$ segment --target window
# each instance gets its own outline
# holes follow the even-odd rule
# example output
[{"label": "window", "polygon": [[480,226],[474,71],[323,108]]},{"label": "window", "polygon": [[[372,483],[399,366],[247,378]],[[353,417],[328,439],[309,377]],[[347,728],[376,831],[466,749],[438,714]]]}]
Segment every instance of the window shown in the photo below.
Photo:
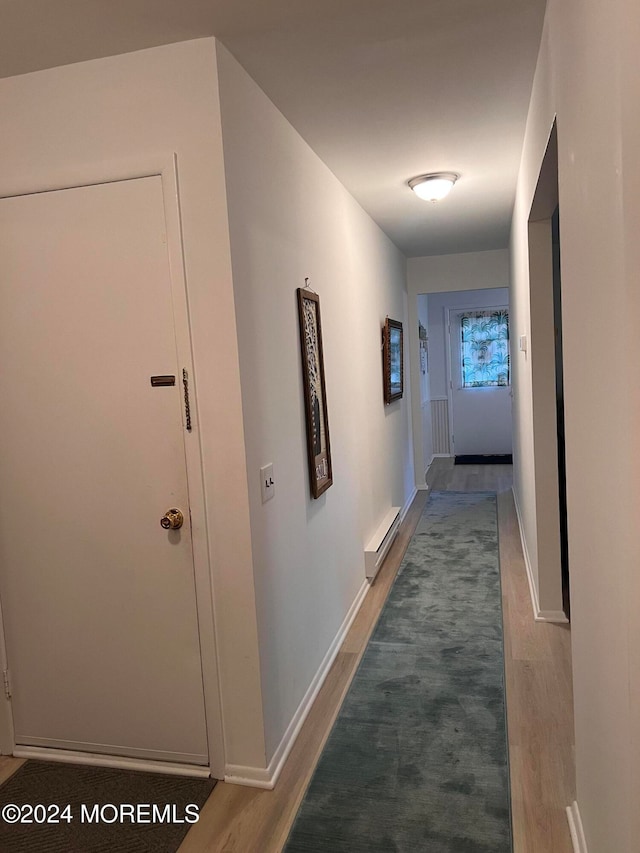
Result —
[{"label": "window", "polygon": [[509,327],[508,311],[505,309],[470,310],[460,314],[462,383],[462,388],[496,387],[508,386],[510,382]]}]

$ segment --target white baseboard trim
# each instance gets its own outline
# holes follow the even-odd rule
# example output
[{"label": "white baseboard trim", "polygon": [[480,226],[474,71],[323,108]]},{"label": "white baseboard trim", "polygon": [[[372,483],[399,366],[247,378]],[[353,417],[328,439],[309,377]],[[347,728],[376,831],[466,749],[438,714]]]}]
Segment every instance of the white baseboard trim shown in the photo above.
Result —
[{"label": "white baseboard trim", "polygon": [[419,491],[428,488],[425,483],[425,486],[415,486],[412,491],[410,495],[402,508],[400,514],[400,522],[402,523],[406,515],[418,492]]},{"label": "white baseboard trim", "polygon": [[535,619],[540,611],[536,586],[533,577],[533,573],[524,531],[524,526],[516,492],[512,485],[512,491],[518,524],[518,526],[525,565],[534,617]]},{"label": "white baseboard trim", "polygon": [[424,475],[425,485],[419,486],[418,487],[419,490],[429,489],[430,487],[426,484],[426,480],[428,475],[429,470],[435,458],[435,454],[432,454],[428,463],[425,470]]},{"label": "white baseboard trim", "polygon": [[434,453],[432,458],[432,462],[434,458],[451,458],[456,454],[450,453]]},{"label": "white baseboard trim", "polygon": [[268,768],[260,768],[256,767],[226,764],[225,769],[224,782],[239,785],[269,790],[273,789],[276,780],[271,777]]},{"label": "white baseboard trim", "polygon": [[535,621],[543,622],[562,623],[568,623],[568,620],[563,611],[542,610],[539,603],[537,587],[534,581],[531,562],[524,533],[524,526],[516,492],[512,485],[512,491],[523,553],[530,594],[533,612]]},{"label": "white baseboard trim", "polygon": [[566,808],[567,817],[574,853],[588,853],[584,831],[580,814],[578,803],[574,801],[571,806]]},{"label": "white baseboard trim", "polygon": [[559,624],[568,624],[569,622],[564,611],[546,610],[540,610],[535,616],[535,621],[543,622],[547,622]]},{"label": "white baseboard trim", "polygon": [[323,684],[345,638],[370,588],[370,582],[365,579],[301,702],[283,736],[267,768],[246,767],[237,765],[226,765],[224,782],[272,790],[274,787],[305,720]]},{"label": "white baseboard trim", "polygon": [[43,760],[48,761],[123,769],[200,778],[207,778],[211,775],[209,767],[133,758],[110,756],[99,754],[42,747],[18,746],[13,750],[13,755],[18,758]]}]

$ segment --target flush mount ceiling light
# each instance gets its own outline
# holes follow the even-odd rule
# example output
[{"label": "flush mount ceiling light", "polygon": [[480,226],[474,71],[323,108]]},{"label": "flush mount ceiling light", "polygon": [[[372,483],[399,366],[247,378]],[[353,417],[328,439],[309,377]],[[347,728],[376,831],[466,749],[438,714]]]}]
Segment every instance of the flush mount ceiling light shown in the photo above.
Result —
[{"label": "flush mount ceiling light", "polygon": [[434,202],[443,199],[449,193],[460,176],[455,173],[433,173],[416,177],[408,181],[408,186],[422,199]]}]

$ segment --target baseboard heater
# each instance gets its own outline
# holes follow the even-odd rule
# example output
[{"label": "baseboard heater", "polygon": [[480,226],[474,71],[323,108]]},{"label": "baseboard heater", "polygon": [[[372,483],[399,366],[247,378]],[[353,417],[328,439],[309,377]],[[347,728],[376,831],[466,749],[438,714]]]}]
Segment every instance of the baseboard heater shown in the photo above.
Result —
[{"label": "baseboard heater", "polygon": [[374,579],[397,534],[400,524],[401,507],[392,507],[383,520],[365,549],[365,571],[366,577],[370,580]]}]

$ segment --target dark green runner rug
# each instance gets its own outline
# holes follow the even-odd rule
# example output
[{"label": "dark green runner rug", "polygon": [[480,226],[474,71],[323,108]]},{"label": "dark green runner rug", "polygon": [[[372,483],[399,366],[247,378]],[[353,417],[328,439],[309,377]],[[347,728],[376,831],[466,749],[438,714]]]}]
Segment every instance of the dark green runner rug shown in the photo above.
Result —
[{"label": "dark green runner rug", "polygon": [[0,853],[175,853],[215,785],[215,781],[143,772],[29,760],[0,787]]},{"label": "dark green runner rug", "polygon": [[379,620],[323,752],[284,849],[292,853],[511,853],[511,835],[504,689],[501,596],[498,557],[496,499],[493,493],[434,492],[430,497]]}]

